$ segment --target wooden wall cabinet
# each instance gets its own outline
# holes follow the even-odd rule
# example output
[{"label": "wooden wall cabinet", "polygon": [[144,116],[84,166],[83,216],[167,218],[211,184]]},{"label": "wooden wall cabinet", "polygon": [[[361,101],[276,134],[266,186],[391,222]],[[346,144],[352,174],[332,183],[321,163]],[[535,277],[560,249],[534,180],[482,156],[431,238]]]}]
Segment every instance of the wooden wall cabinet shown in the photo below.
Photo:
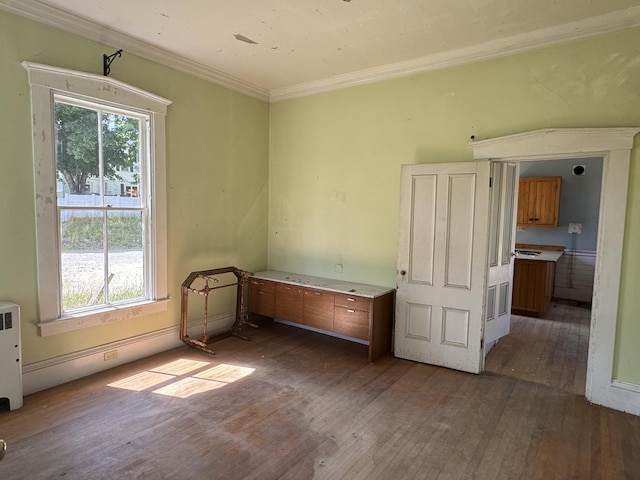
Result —
[{"label": "wooden wall cabinet", "polygon": [[519,184],[517,214],[517,225],[522,226],[534,226],[557,227],[559,210],[561,181],[562,177],[559,176],[555,177],[541,177],[519,178]]},{"label": "wooden wall cabinet", "polygon": [[555,262],[551,261],[546,261],[522,259],[515,258],[514,267],[513,288],[512,303],[512,312],[517,314],[519,311],[524,313],[537,315],[546,311],[553,295],[555,275]]},{"label": "wooden wall cabinet", "polygon": [[369,348],[369,361],[374,361],[391,349],[391,331],[393,322],[394,302],[394,290],[375,286],[275,271],[255,273],[249,280],[249,312],[271,317],[316,330],[367,344]]}]

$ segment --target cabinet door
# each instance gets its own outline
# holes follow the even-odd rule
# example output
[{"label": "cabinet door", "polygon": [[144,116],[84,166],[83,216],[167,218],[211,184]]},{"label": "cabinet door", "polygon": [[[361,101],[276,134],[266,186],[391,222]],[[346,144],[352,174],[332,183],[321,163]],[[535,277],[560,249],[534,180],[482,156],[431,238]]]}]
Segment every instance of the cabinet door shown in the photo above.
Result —
[{"label": "cabinet door", "polygon": [[285,320],[298,323],[302,323],[303,288],[293,285],[278,283],[275,290],[275,316],[279,319]]},{"label": "cabinet door", "polygon": [[305,288],[303,292],[303,306],[302,323],[308,326],[329,331],[334,331],[334,294],[327,291]]},{"label": "cabinet door", "polygon": [[512,309],[531,312],[540,313],[545,311],[553,295],[553,288],[555,267],[555,263],[542,261],[516,259],[514,267],[513,293],[512,302]]},{"label": "cabinet door", "polygon": [[343,335],[368,341],[369,340],[370,324],[370,319],[368,311],[359,310],[336,306],[335,311],[334,328],[334,332]]},{"label": "cabinet door", "polygon": [[560,195],[561,177],[557,177],[542,177],[520,178],[519,184],[517,218],[517,224],[524,226],[541,226],[558,227],[558,218]]},{"label": "cabinet door", "polygon": [[270,281],[253,278],[249,280],[249,308],[250,312],[265,316],[274,317],[275,293],[275,283]]}]

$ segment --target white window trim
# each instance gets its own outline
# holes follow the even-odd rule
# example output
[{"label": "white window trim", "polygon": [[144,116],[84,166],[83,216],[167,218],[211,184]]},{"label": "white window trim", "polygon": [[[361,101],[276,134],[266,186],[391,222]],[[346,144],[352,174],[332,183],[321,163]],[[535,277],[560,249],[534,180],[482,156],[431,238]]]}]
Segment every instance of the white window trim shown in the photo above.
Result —
[{"label": "white window trim", "polygon": [[[168,293],[167,284],[166,162],[165,122],[168,105],[171,101],[107,77],[28,62],[22,62],[29,75],[33,123],[33,142],[38,279],[38,291],[40,318],[39,324],[41,336],[46,336],[167,310]],[[109,104],[115,107],[134,109],[147,113],[151,119],[151,147],[154,152],[151,159],[150,195],[154,204],[151,221],[154,227],[152,253],[155,259],[152,275],[152,299],[138,303],[120,306],[109,306],[100,310],[61,317],[59,271],[59,258],[57,245],[56,196],[56,181],[54,150],[55,137],[53,117],[54,93]]]}]

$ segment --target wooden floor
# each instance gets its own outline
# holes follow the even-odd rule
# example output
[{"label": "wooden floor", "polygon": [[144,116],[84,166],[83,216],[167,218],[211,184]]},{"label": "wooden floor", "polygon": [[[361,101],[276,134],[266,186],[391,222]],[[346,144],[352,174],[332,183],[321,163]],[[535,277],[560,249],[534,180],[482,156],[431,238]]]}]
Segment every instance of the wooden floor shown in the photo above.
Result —
[{"label": "wooden floor", "polygon": [[498,345],[486,356],[485,371],[539,383],[584,396],[586,384],[586,374],[589,340],[590,308],[566,301],[554,300],[546,312],[542,313],[539,318],[512,315],[510,334],[499,341]]},{"label": "wooden floor", "polygon": [[[397,359],[389,355],[373,364],[367,363],[367,347],[283,325],[264,324],[251,334],[250,343],[232,337],[216,343],[216,357],[184,347],[26,397],[22,409],[0,413],[0,436],[8,442],[7,456],[0,464],[0,479],[257,479],[352,479],[640,479],[640,418],[589,404],[580,395],[529,380],[490,373],[472,375]],[[504,371],[510,365],[501,359]]]}]

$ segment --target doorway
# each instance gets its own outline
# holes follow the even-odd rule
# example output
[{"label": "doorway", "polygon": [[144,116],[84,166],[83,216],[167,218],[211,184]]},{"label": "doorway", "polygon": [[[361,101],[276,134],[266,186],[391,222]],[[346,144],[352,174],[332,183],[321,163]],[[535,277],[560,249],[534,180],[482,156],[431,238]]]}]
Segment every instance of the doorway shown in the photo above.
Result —
[{"label": "doorway", "polygon": [[[512,311],[510,335],[502,338],[485,357],[485,371],[530,381],[565,390],[580,395],[585,395],[592,297],[597,251],[597,239],[603,158],[597,157],[519,163],[519,178],[548,177],[561,179],[558,227],[521,226],[516,229],[515,240],[516,248],[544,248],[563,251],[563,255],[553,264],[552,297],[541,312]],[[531,269],[522,268],[526,264],[540,265],[539,260],[515,259],[521,263],[520,276]],[[544,283],[545,279],[532,278],[526,281],[527,286],[536,281]],[[518,287],[518,279],[514,279],[514,287],[523,292],[523,286]],[[517,208],[517,198],[512,208]]]},{"label": "doorway", "polygon": [[614,360],[624,233],[627,201],[629,168],[633,141],[640,128],[553,128],[532,131],[496,138],[472,142],[473,159],[518,162],[535,159],[552,160],[600,156],[603,160],[603,175],[598,230],[598,245],[595,270],[594,291],[590,325],[589,348],[585,396],[590,402],[625,411],[640,413],[638,405],[638,394],[628,389],[614,378]]}]

